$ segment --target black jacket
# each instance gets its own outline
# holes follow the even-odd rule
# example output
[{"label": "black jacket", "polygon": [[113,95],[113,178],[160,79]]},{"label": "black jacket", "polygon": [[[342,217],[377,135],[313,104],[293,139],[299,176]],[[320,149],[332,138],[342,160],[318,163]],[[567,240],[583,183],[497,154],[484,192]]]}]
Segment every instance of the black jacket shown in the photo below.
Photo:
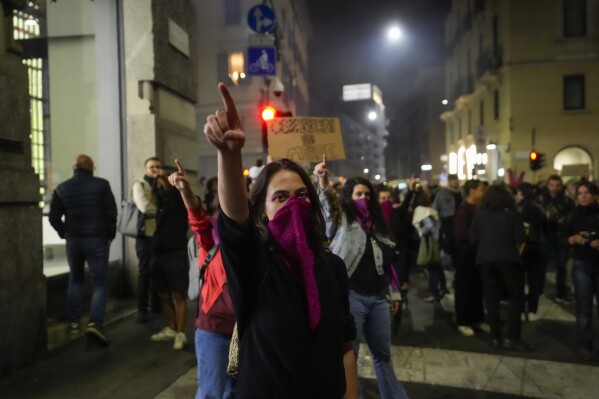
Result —
[{"label": "black jacket", "polygon": [[[110,240],[114,239],[116,232],[117,209],[115,200],[108,181],[102,178],[94,177],[92,173],[83,168],[75,170],[73,177],[62,183],[54,190],[50,208],[49,221],[61,238],[92,237]],[[64,222],[61,218],[65,215]]]},{"label": "black jacket", "polygon": [[476,264],[499,262],[521,264],[521,258],[517,248],[525,240],[525,235],[523,221],[519,213],[513,209],[495,210],[481,210],[475,214],[470,230],[470,242],[477,247]]},{"label": "black jacket", "polygon": [[556,240],[563,241],[564,229],[564,222],[566,217],[571,213],[575,206],[573,201],[562,193],[560,193],[555,197],[551,197],[548,193],[544,193],[541,197],[542,205],[547,215],[548,220],[547,225],[547,240]]},{"label": "black jacket", "polygon": [[[599,239],[599,206],[595,201],[591,205],[585,206],[577,206],[569,217],[566,223],[567,237],[583,232],[587,232],[590,236],[591,240]],[[575,260],[581,260],[599,267],[599,251],[590,247],[590,245],[572,245],[572,255]]]},{"label": "black jacket", "polygon": [[156,229],[153,238],[153,251],[159,253],[167,253],[173,251],[187,251],[187,239],[188,223],[187,212],[179,191],[172,186],[167,189],[154,188],[157,198],[158,208],[156,218]]},{"label": "black jacket", "polygon": [[521,214],[523,221],[529,225],[529,229],[527,239],[530,242],[545,242],[546,240],[548,226],[548,222],[543,208],[532,200],[526,198],[515,204],[515,209]]}]

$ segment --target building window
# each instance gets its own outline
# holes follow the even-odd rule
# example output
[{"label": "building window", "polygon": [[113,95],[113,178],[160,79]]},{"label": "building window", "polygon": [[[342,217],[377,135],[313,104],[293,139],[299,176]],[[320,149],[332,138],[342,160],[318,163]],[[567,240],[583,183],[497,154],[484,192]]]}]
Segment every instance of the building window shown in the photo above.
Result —
[{"label": "building window", "polygon": [[577,37],[586,36],[586,12],[587,4],[586,0],[563,0],[563,21],[564,37]]},{"label": "building window", "polygon": [[218,81],[226,83],[226,84],[241,85],[249,84],[249,78],[245,72],[245,52],[234,52],[228,53],[224,52],[217,54],[217,75]]},{"label": "building window", "polygon": [[[32,166],[40,181],[40,192],[43,196],[47,187],[47,172],[46,167],[49,136],[47,124],[48,95],[47,88],[47,59],[36,57],[23,59],[23,63],[27,66],[29,80],[30,118],[31,158]],[[39,16],[32,15],[34,10],[30,3],[29,8],[24,12],[18,12],[14,11],[13,18],[13,38],[25,42],[32,39],[39,39],[41,36],[40,20]]]},{"label": "building window", "polygon": [[235,52],[228,54],[228,75],[234,85],[238,85],[241,81],[245,80],[246,77],[244,63],[245,65],[245,59],[244,52]]},{"label": "building window", "polygon": [[493,51],[496,55],[499,51],[499,18],[496,14],[493,18]]},{"label": "building window", "polygon": [[497,120],[499,119],[500,106],[499,101],[499,92],[500,91],[496,90],[494,92],[494,119]]},{"label": "building window", "polygon": [[563,85],[563,89],[564,109],[567,110],[585,109],[585,79],[584,75],[570,75],[568,76],[564,76]]},{"label": "building window", "polygon": [[484,101],[481,101],[479,105],[479,125],[484,125]]},{"label": "building window", "polygon": [[240,24],[241,20],[241,5],[240,0],[224,0],[225,18],[225,25],[230,26],[235,26]]}]

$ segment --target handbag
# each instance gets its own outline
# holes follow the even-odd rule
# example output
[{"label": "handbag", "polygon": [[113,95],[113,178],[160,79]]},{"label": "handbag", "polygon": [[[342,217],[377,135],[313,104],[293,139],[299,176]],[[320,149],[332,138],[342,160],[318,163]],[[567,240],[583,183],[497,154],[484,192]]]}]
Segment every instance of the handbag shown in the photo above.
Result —
[{"label": "handbag", "polygon": [[417,266],[425,266],[431,264],[441,263],[442,259],[439,247],[432,234],[427,235],[423,235],[420,239],[420,243],[417,258]]},{"label": "handbag", "polygon": [[219,246],[220,245],[213,245],[211,249],[207,253],[203,263],[201,267],[197,268],[198,251],[196,238],[194,234],[188,241],[189,276],[188,298],[193,301],[197,300],[200,294],[205,278],[205,273],[208,266]]},{"label": "handbag", "polygon": [[238,332],[237,323],[235,323],[233,332],[230,343],[228,358],[227,370],[227,374],[232,377],[237,377],[239,370],[239,337]]},{"label": "handbag", "polygon": [[121,202],[121,209],[117,218],[117,231],[126,236],[133,238],[139,238],[144,236],[143,230],[145,221],[144,214],[138,209],[133,200],[131,195],[126,199]]}]

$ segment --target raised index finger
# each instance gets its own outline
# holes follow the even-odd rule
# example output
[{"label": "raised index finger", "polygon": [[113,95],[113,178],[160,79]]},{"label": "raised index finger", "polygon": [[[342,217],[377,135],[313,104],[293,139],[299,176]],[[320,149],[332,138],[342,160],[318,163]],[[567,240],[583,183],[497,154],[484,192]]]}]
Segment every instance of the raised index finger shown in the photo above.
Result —
[{"label": "raised index finger", "polygon": [[322,161],[323,166],[326,167],[326,154],[327,153],[323,154]]},{"label": "raised index finger", "polygon": [[227,120],[230,128],[235,129],[239,128],[239,116],[236,107],[235,103],[229,91],[223,82],[219,82],[218,86],[220,93],[227,115]]},{"label": "raised index finger", "polygon": [[181,173],[185,173],[185,170],[181,162],[177,159],[175,159],[175,162],[178,168],[178,171]]}]

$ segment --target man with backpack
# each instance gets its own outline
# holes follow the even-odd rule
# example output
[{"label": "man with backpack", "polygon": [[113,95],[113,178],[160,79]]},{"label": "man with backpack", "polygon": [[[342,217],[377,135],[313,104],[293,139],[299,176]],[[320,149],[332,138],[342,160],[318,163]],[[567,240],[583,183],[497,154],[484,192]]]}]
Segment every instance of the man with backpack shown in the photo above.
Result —
[{"label": "man with backpack", "polygon": [[136,252],[138,259],[137,302],[138,311],[137,320],[138,323],[145,323],[148,319],[148,307],[153,312],[159,312],[161,307],[160,300],[156,291],[150,287],[150,276],[151,272],[150,267],[152,251],[153,236],[156,229],[156,215],[157,209],[156,186],[159,183],[158,176],[164,173],[160,159],[153,157],[149,157],[144,164],[144,175],[143,180],[134,182],[132,189],[132,195],[135,205],[144,216],[144,221],[140,235],[136,240]]}]

